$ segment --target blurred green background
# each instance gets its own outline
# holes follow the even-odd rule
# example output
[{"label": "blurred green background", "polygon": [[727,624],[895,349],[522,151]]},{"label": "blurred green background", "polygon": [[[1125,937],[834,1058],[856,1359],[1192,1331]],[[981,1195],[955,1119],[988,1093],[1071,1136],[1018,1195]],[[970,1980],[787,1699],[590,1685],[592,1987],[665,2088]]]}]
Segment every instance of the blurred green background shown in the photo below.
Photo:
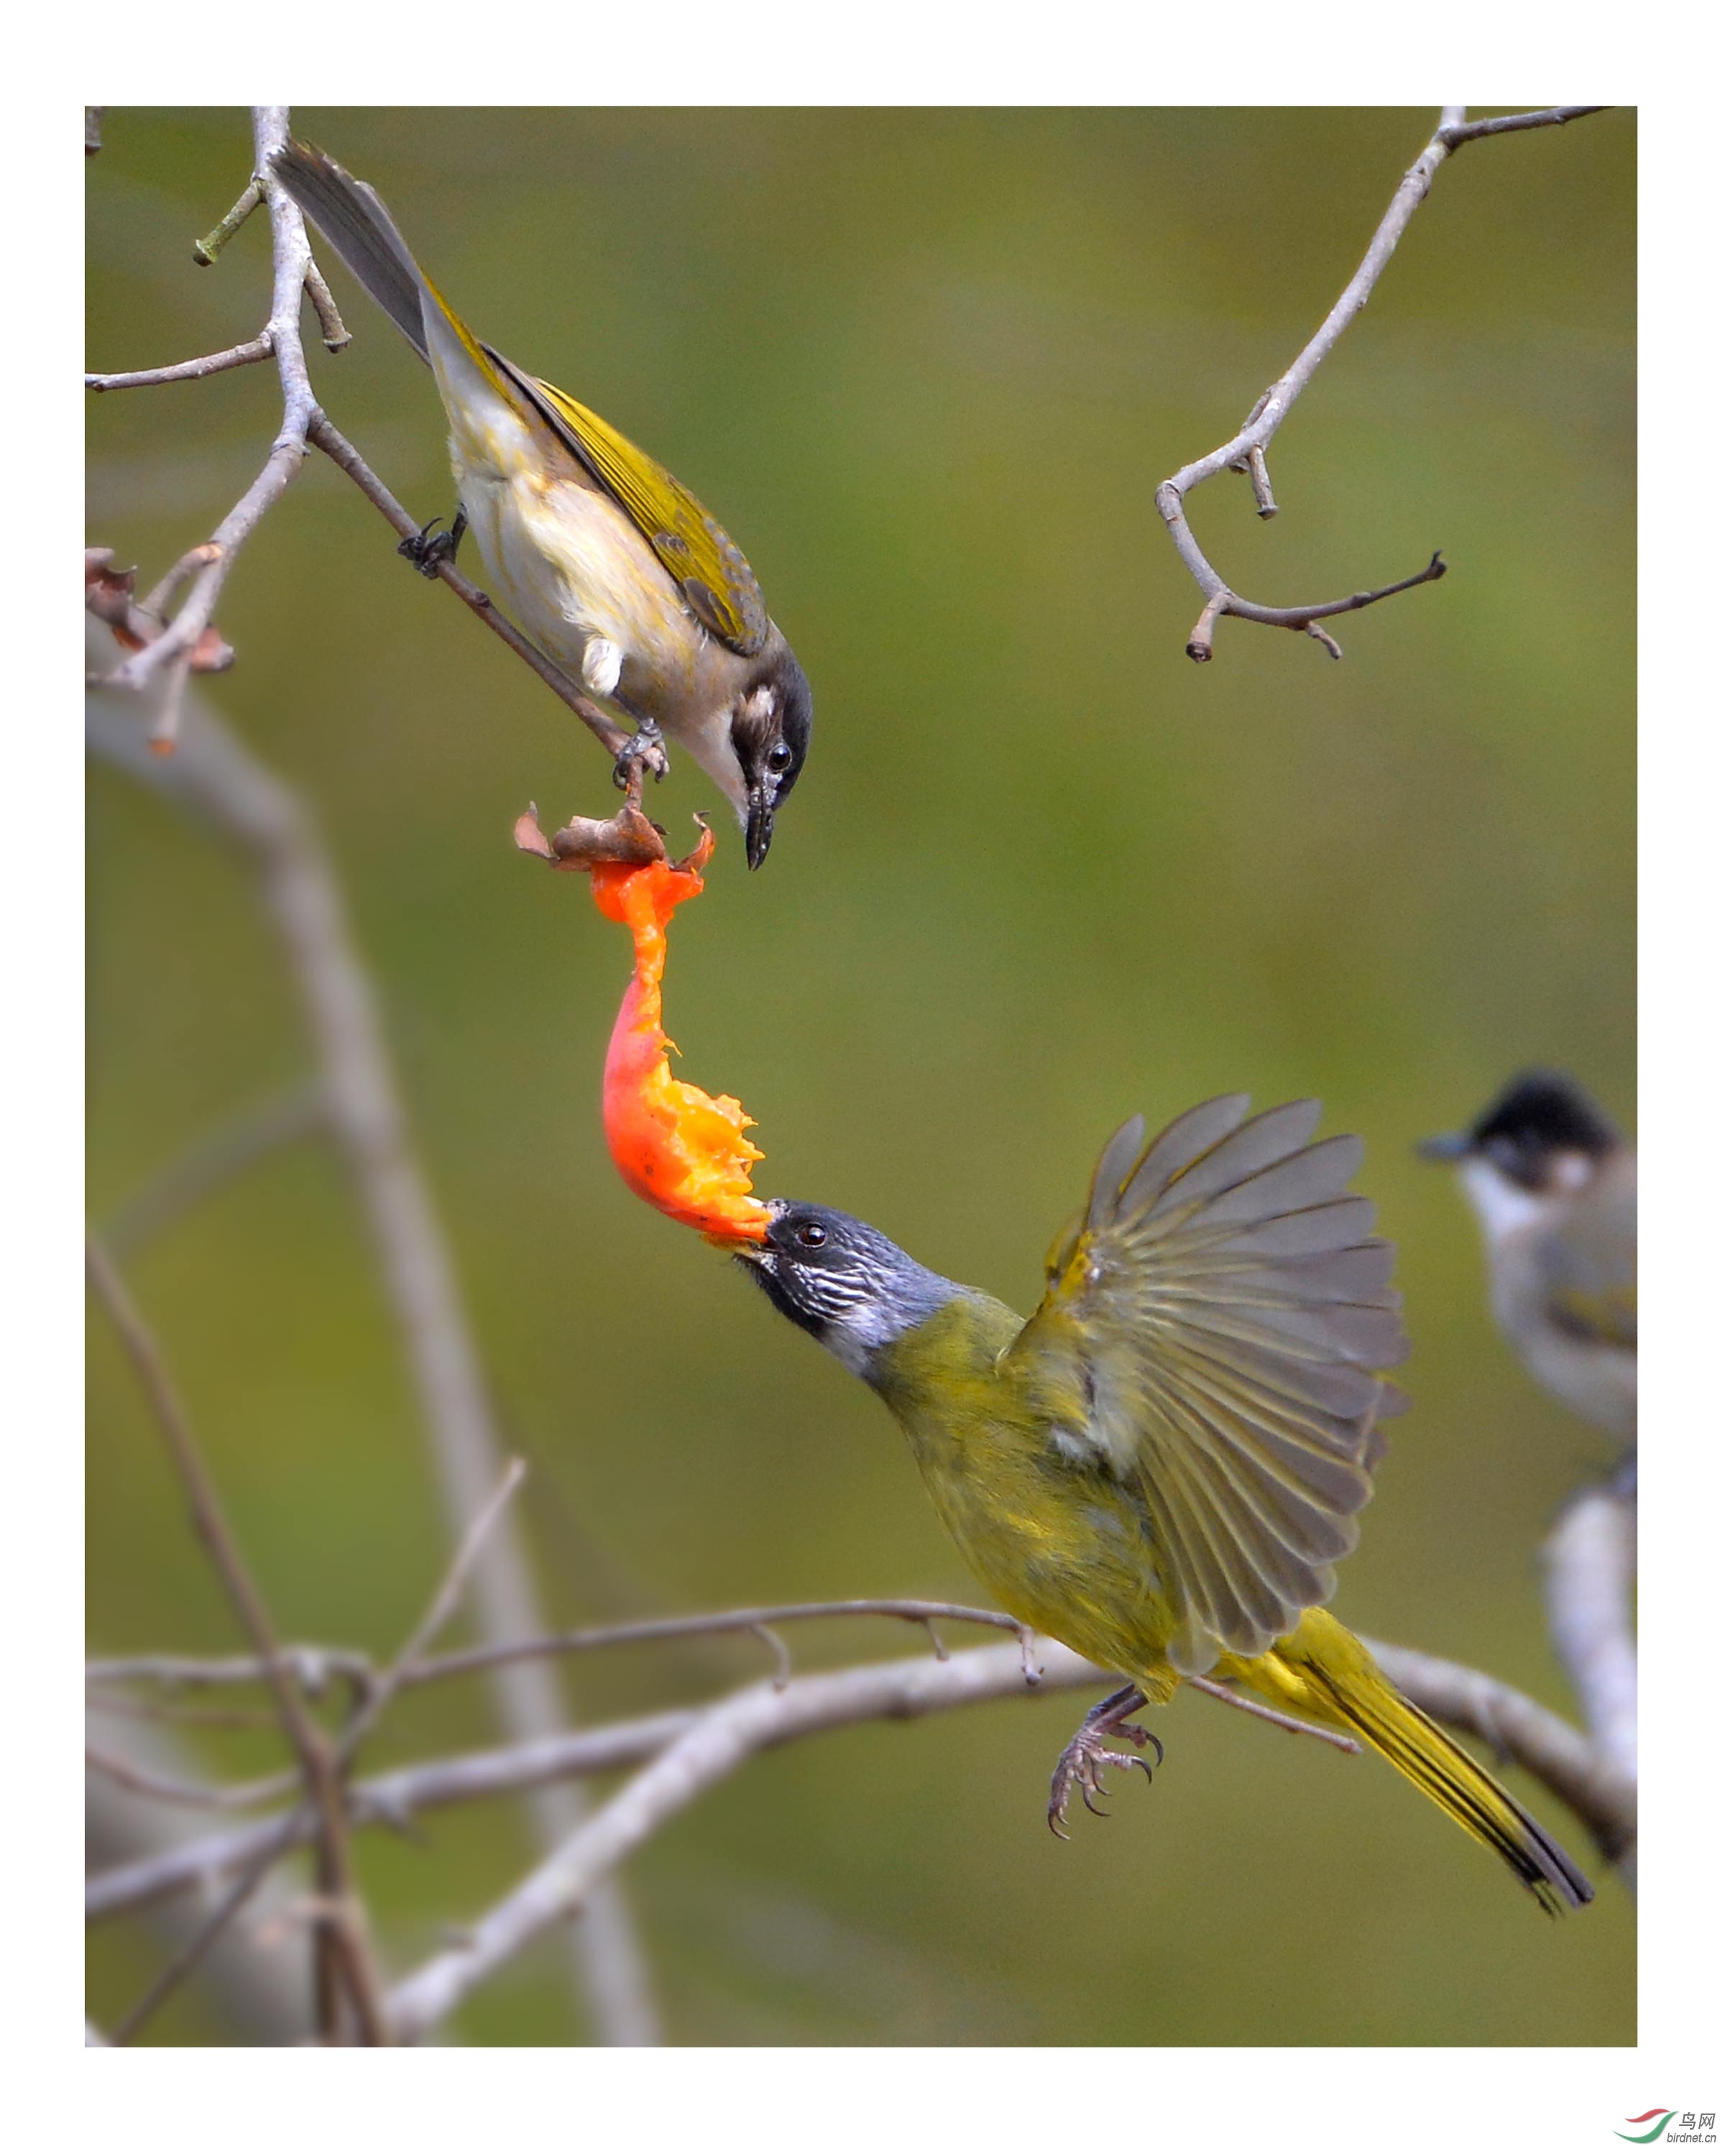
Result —
[{"label": "blurred green background", "polygon": [[[1224,575],[1266,603],[1326,598],[1409,572],[1442,544],[1450,577],[1337,625],[1344,664],[1303,639],[1224,621],[1208,668],[1183,655],[1199,603],[1154,515],[1155,483],[1226,437],[1331,304],[1434,118],[1430,111],[298,111],[294,124],[377,185],[429,271],[480,333],[644,443],[713,506],[746,549],[816,689],[814,750],[763,873],[749,878],[728,821],[706,899],[678,921],[667,1014],[692,1079],[745,1100],[768,1154],[757,1187],[855,1209],[936,1266],[1029,1306],[1044,1249],[1116,1121],[1243,1086],[1266,1104],[1307,1091],[1369,1143],[1363,1183],[1402,1250],[1413,1394],[1334,1606],[1357,1629],[1474,1662],[1567,1706],[1543,1627],[1534,1552],[1556,1503],[1606,1450],[1523,1378],[1487,1321],[1475,1230],[1448,1178],[1409,1154],[1529,1060],[1568,1065],[1625,1119],[1632,1110],[1633,116],[1474,146],[1443,172],[1377,292],[1275,445],[1276,523],[1228,476],[1194,496],[1194,523]],[[710,1250],[628,1196],[598,1132],[598,1078],[627,956],[581,887],[511,853],[517,811],[607,813],[604,761],[552,696],[460,608],[398,563],[376,512],[316,457],[241,558],[218,613],[239,663],[205,693],[316,808],[342,875],[506,1431],[533,1467],[520,1506],[557,1622],[889,1592],[973,1599],[885,1413]],[[1082,1702],[1073,1696],[812,1740],[757,1762],[654,1841],[629,1873],[671,2038],[682,2043],[1631,2044],[1634,1910],[1612,1879],[1586,1917],[1557,1927],[1396,1776],[1184,1698],[1158,1717],[1169,1768],[1060,1846],[1042,1824],[1047,1772]],[[354,1202],[324,1147],[281,1152],[131,1262],[285,1631],[388,1651],[419,1612],[447,1548],[415,1415]],[[157,801],[99,765],[90,787],[90,1210],[100,1222],[210,1126],[307,1068],[291,996],[244,870]],[[253,334],[268,305],[261,219],[208,271],[189,258],[250,169],[242,113],[113,110],[88,175],[90,366],[157,364]],[[89,1618],[95,1650],[227,1650],[234,1639],[128,1375],[100,1319],[91,1324]],[[90,536],[154,580],[248,483],[280,418],[273,374],[263,369],[91,402]],[[313,369],[330,414],[419,516],[453,506],[432,381],[333,263],[354,344]],[[504,1889],[529,1855],[519,1812],[501,1804],[431,1818],[423,1843],[364,1837],[362,1874],[398,1969]],[[588,1718],[703,1696],[759,1668],[747,1642],[583,1661],[570,1686]],[[470,2043],[561,2043],[578,2034],[551,1947],[478,1994],[457,2031]],[[376,1762],[490,1741],[483,1695],[452,1687],[393,1717]],[[162,1961],[159,1939],[124,1926],[95,1933],[92,2012],[118,2011]],[[910,1648],[879,1625],[797,1635],[803,1667]],[[716,797],[686,757],[650,805],[676,835]],[[221,2041],[222,2020],[194,1989],[151,2025],[154,2041]],[[250,1738],[203,1746],[208,1771],[267,1763]],[[1541,1791],[1536,1809],[1584,1856],[1585,1833]]]}]

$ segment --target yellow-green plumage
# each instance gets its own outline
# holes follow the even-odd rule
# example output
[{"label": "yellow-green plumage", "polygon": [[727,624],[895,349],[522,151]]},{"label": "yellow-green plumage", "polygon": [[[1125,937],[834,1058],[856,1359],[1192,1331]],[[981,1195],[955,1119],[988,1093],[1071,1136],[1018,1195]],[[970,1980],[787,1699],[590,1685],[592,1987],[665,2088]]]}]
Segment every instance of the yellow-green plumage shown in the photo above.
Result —
[{"label": "yellow-green plumage", "polygon": [[[1437,1727],[1393,1689],[1362,1644],[1324,1611],[1337,1558],[1352,1546],[1382,1444],[1376,1424],[1401,1402],[1378,1373],[1404,1355],[1389,1245],[1370,1235],[1371,1208],[1344,1188],[1360,1159],[1357,1140],[1309,1144],[1317,1104],[1299,1102],[1247,1121],[1243,1096],[1194,1109],[1147,1147],[1135,1122],[1103,1153],[1085,1216],[1055,1245],[1044,1302],[1028,1323],[994,1299],[928,1274],[864,1225],[812,1208],[778,1207],[757,1268],[776,1302],[865,1376],[899,1420],[939,1515],[984,1588],[1013,1615],[1164,1701],[1185,1676],[1218,1679],[1301,1720],[1361,1738],[1512,1869],[1548,1908],[1580,1904],[1592,1889],[1537,1823]],[[851,1281],[852,1270],[877,1284],[867,1296]]]}]

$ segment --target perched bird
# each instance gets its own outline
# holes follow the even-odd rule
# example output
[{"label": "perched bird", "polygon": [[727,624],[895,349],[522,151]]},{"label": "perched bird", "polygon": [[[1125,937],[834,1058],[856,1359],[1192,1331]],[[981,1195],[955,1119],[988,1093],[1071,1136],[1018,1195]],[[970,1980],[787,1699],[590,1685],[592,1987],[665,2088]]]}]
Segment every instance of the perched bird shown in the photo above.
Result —
[{"label": "perched bird", "polygon": [[1308,1100],[1247,1118],[1247,1096],[1233,1094],[1191,1109],[1146,1146],[1142,1117],[1116,1132],[1096,1167],[1086,1209],[1054,1245],[1043,1302],[1028,1322],[984,1293],[934,1274],[862,1221],[816,1204],[774,1201],[764,1243],[737,1252],[777,1307],[870,1385],[902,1425],[937,1510],[980,1581],[1011,1614],[1130,1681],[1088,1716],[1055,1769],[1049,1816],[1058,1832],[1074,1785],[1090,1803],[1104,1764],[1144,1764],[1106,1742],[1156,1743],[1126,1717],[1189,1681],[1368,1743],[1554,1909],[1589,1901],[1589,1884],[1532,1818],[1385,1679],[1363,1645],[1324,1611],[1383,1450],[1377,1422],[1401,1403],[1377,1373],[1406,1353],[1389,1243],[1371,1236],[1372,1206],[1346,1190],[1363,1151],[1353,1137],[1309,1142],[1322,1111]]},{"label": "perched bird", "polygon": [[729,798],[744,829],[750,866],[766,858],[776,812],[793,785],[807,756],[812,720],[811,690],[741,551],[703,507],[668,471],[582,404],[476,339],[420,270],[377,194],[316,148],[294,141],[272,161],[279,182],[432,369],[446,411],[460,510],[449,532],[425,531],[403,547],[429,575],[471,527],[494,588],[526,634],[581,686],[635,722],[635,738],[620,756],[665,766],[660,735],[684,747]]},{"label": "perched bird", "polygon": [[1528,1373],[1561,1401],[1628,1445],[1636,1431],[1636,1154],[1576,1082],[1561,1073],[1535,1070],[1514,1078],[1467,1131],[1428,1138],[1419,1149],[1425,1158],[1451,1162],[1483,1229],[1494,1315]]}]

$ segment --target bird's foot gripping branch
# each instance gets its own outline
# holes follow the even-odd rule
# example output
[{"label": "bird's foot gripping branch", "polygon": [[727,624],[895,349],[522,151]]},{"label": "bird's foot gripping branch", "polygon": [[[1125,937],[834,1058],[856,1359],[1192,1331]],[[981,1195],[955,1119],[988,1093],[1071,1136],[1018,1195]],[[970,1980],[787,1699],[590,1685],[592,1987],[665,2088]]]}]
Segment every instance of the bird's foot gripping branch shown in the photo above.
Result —
[{"label": "bird's foot gripping branch", "polygon": [[639,808],[638,783],[615,816],[602,822],[579,818],[547,839],[531,810],[516,824],[516,844],[557,866],[588,872],[599,911],[629,928],[634,945],[635,973],[624,996],[608,1051],[603,1082],[603,1121],[608,1150],[629,1188],[662,1212],[723,1245],[762,1241],[769,1218],[767,1207],[750,1193],[751,1169],[762,1155],[744,1134],[753,1121],[732,1096],[713,1096],[672,1075],[667,1055],[675,1048],[663,1030],[661,992],[668,924],[678,905],[700,894],[715,840],[705,825],[695,850],[680,863],[666,860],[662,833]]}]

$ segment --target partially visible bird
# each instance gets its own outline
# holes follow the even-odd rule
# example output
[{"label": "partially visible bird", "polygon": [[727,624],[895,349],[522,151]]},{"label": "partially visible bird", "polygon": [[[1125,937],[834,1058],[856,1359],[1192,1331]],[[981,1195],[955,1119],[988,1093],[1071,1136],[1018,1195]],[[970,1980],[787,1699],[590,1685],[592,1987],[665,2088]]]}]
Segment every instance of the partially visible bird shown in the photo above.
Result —
[{"label": "partially visible bird", "polygon": [[1529,1373],[1563,1403],[1628,1445],[1635,1440],[1637,1397],[1636,1324],[1637,1246],[1635,1152],[1574,1080],[1556,1071],[1531,1070],[1513,1079],[1467,1130],[1425,1140],[1418,1149],[1425,1158],[1453,1163],[1484,1234],[1493,1314]]},{"label": "partially visible bird", "polygon": [[1377,1424],[1401,1402],[1378,1373],[1405,1356],[1389,1244],[1371,1235],[1372,1206],[1346,1189],[1363,1157],[1356,1137],[1310,1142],[1321,1112],[1317,1101],[1297,1101],[1248,1119],[1247,1096],[1231,1094],[1189,1111],[1147,1145],[1142,1117],[1117,1131],[1097,1165],[1087,1205],[1050,1251],[1044,1301],[1028,1323],[989,1296],[931,1272],[866,1224],[820,1205],[775,1201],[764,1242],[737,1252],[776,1306],[872,1387],[902,1425],[937,1510],[978,1577],[1011,1614],[1130,1681],[1089,1716],[1055,1770],[1049,1818],[1058,1831],[1073,1787],[1090,1803],[1103,1764],[1144,1764],[1106,1742],[1156,1743],[1126,1717],[1190,1679],[1254,1696],[1280,1714],[1362,1738],[1512,1869],[1549,1910],[1590,1900],[1589,1882],[1534,1820],[1385,1678],[1363,1645],[1324,1611],[1384,1449]]},{"label": "partially visible bird", "polygon": [[759,866],[770,845],[775,814],[794,784],[808,752],[812,721],[811,690],[741,552],[712,516],[669,472],[585,407],[475,338],[420,270],[377,194],[316,148],[293,141],[272,162],[282,186],[432,369],[450,424],[449,449],[460,504],[454,527],[403,545],[429,575],[471,527],[494,588],[525,632],[585,690],[635,723],[635,740],[624,754],[664,765],[660,735],[685,747],[726,794],[744,828],[749,865]]}]

